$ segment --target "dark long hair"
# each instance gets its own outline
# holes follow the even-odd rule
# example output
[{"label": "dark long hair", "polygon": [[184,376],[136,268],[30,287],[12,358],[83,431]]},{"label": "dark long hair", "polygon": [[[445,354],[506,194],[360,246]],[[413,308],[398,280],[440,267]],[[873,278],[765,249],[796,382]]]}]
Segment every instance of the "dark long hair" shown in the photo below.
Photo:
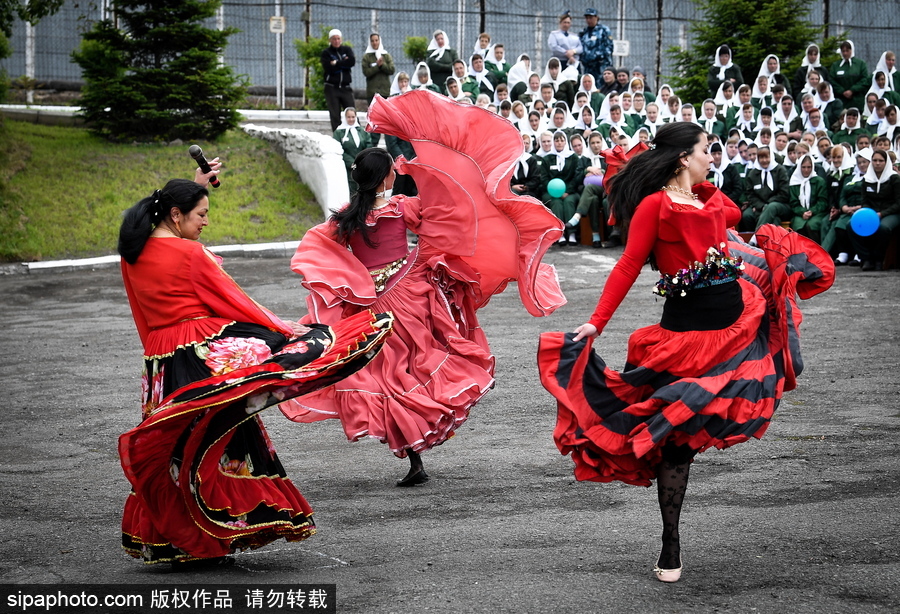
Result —
[{"label": "dark long hair", "polygon": [[130,264],[135,264],[153,230],[162,220],[168,216],[172,207],[177,207],[183,215],[190,213],[204,196],[208,196],[208,189],[192,181],[183,179],[173,179],[168,182],[162,190],[157,190],[149,196],[143,199],[124,212],[119,234],[117,250],[123,259]]},{"label": "dark long hair", "polygon": [[650,149],[634,156],[609,180],[609,188],[608,199],[617,224],[622,230],[623,237],[627,235],[628,227],[638,205],[647,196],[659,190],[674,175],[682,157],[691,153],[704,131],[702,127],[691,122],[674,122],[661,126],[652,142]]},{"label": "dark long hair", "polygon": [[376,243],[370,238],[366,219],[374,205],[377,192],[391,171],[393,159],[389,153],[383,149],[372,147],[363,150],[357,155],[351,168],[351,176],[358,186],[357,191],[352,195],[348,206],[336,212],[331,216],[331,220],[337,225],[337,238],[339,243],[345,246],[349,243],[350,238],[355,232],[359,232],[367,245],[373,248],[377,247]]}]

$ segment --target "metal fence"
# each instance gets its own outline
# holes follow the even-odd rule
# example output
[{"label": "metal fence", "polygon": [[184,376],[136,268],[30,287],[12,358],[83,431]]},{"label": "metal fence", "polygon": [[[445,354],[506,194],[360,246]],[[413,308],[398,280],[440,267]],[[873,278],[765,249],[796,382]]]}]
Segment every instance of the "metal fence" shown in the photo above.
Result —
[{"label": "metal fence", "polygon": [[[224,24],[241,30],[229,39],[224,61],[249,78],[252,86],[276,86],[276,35],[269,32],[269,17],[276,15],[276,4],[287,21],[287,32],[282,38],[286,88],[303,87],[303,74],[292,41],[305,36],[307,25],[303,18],[309,14],[309,30],[315,37],[325,28],[337,27],[361,57],[371,31],[380,31],[385,48],[393,56],[400,71],[414,68],[402,51],[402,43],[409,35],[430,38],[434,29],[443,29],[462,58],[471,55],[480,30],[483,3],[485,27],[495,41],[504,43],[510,64],[520,53],[529,53],[536,65],[543,67],[549,56],[547,37],[556,27],[560,5],[536,0],[436,0],[409,2],[398,5],[384,3],[374,6],[361,0],[334,1],[262,0],[255,2],[224,1],[222,13]],[[664,50],[673,45],[686,46],[691,21],[699,17],[692,0],[616,0],[616,4],[585,1],[602,12],[600,21],[610,27],[616,39],[630,42],[630,55],[616,58],[619,65],[628,69],[640,64],[648,75],[671,74],[671,63]],[[81,34],[101,17],[101,8],[94,3],[65,3],[61,11],[37,24],[34,50],[35,78],[40,82],[81,80],[80,68],[71,61],[71,53],[79,44]],[[900,12],[896,1],[854,0],[829,4],[832,33],[847,30],[859,56],[873,69],[883,50],[897,49],[900,32]],[[0,63],[12,78],[25,74],[25,25],[17,21],[12,35],[13,55]],[[825,3],[815,3],[810,19],[813,24],[822,24]],[[573,31],[582,29],[581,8],[573,8]],[[356,87],[364,87],[364,77],[358,64],[352,76]],[[649,88],[655,88],[657,80],[650,76]]]}]

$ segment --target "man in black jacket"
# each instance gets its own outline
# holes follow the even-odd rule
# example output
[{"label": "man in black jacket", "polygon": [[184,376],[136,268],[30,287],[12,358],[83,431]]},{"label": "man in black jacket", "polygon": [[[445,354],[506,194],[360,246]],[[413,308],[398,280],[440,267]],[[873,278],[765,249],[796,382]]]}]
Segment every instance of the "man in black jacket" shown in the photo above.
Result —
[{"label": "man in black jacket", "polygon": [[324,92],[330,116],[332,130],[336,130],[341,122],[341,114],[344,109],[350,107],[355,107],[355,101],[351,85],[351,69],[355,64],[355,57],[351,47],[342,44],[342,33],[337,29],[332,29],[329,33],[329,46],[322,52],[321,61],[325,75],[325,83]]}]

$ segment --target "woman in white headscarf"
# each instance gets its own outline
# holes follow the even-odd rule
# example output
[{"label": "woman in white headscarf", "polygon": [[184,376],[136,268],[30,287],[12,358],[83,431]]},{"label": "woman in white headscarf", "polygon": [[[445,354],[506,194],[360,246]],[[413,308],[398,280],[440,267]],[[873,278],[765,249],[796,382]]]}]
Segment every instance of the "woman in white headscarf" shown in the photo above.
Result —
[{"label": "woman in white headscarf", "polygon": [[764,107],[769,107],[773,106],[773,98],[771,90],[771,85],[768,75],[760,74],[753,83],[751,97],[751,104],[758,110]]},{"label": "woman in white headscarf", "polygon": [[895,91],[894,74],[896,71],[896,54],[892,51],[884,51],[875,67],[875,72],[882,71],[886,76],[886,90]]},{"label": "woman in white headscarf", "polygon": [[528,112],[526,106],[520,101],[516,100],[512,102],[510,119],[517,128],[521,131],[523,124],[527,124],[527,118]]},{"label": "woman in white headscarf", "polygon": [[[578,188],[583,180],[583,175],[579,178],[580,163],[569,145],[568,136],[561,130],[556,130],[553,134],[553,150],[544,156],[542,164],[543,191],[542,200],[558,218],[564,222],[570,220],[574,215],[579,199]],[[560,179],[565,185],[565,192],[559,196],[552,196],[549,192],[549,183],[555,179]],[[570,245],[576,245],[577,241],[573,230],[566,229],[564,236],[560,238],[558,245],[563,244],[567,240]]]},{"label": "woman in white headscarf", "polygon": [[820,58],[820,51],[818,46],[814,44],[810,44],[807,48],[801,65],[796,71],[793,80],[791,93],[799,99],[801,91],[806,84],[808,71],[811,69],[816,70],[824,81],[830,81],[830,77],[827,69],[821,65]]},{"label": "woman in white headscarf", "polygon": [[659,88],[656,95],[655,102],[659,105],[661,113],[663,107],[667,106],[668,100],[669,97],[675,94],[674,89],[670,85],[666,83],[662,83]]},{"label": "woman in white headscarf", "polygon": [[468,75],[474,78],[480,92],[494,98],[497,81],[493,74],[488,71],[484,62],[484,58],[477,54],[473,54],[470,59],[470,66]]},{"label": "woman in white headscarf", "polygon": [[594,115],[593,109],[588,105],[580,109],[579,117],[575,125],[577,132],[583,135],[586,141],[589,139],[591,133],[597,129],[597,124]]},{"label": "woman in white headscarf", "polygon": [[491,37],[487,32],[482,32],[479,36],[473,48],[473,53],[480,55],[485,60],[488,56],[492,55],[494,46],[491,43]]},{"label": "woman in white headscarf", "polygon": [[893,144],[896,136],[900,135],[900,123],[898,107],[894,105],[889,105],[885,110],[885,116],[883,121],[879,123],[877,130],[877,136],[887,136]]},{"label": "woman in white headscarf", "polygon": [[333,134],[333,138],[340,143],[343,151],[343,159],[347,175],[350,194],[354,193],[358,187],[351,175],[351,168],[357,155],[363,150],[372,146],[370,135],[358,122],[356,108],[349,107],[344,110],[341,123]]},{"label": "woman in white headscarf", "polygon": [[573,71],[573,67],[570,66],[563,70],[562,63],[556,57],[551,57],[546,64],[545,71],[541,78],[541,84],[551,83],[554,88],[554,97],[558,100],[564,100],[570,105],[574,103],[575,89],[571,80],[573,79],[577,81],[578,77],[577,69]]},{"label": "woman in white headscarf", "polygon": [[800,95],[809,93],[815,96],[817,94],[819,85],[822,81],[821,73],[813,68],[809,68],[807,72],[805,83],[800,91]]},{"label": "woman in white headscarf", "polygon": [[525,119],[519,121],[519,131],[523,134],[531,136],[536,146],[537,151],[539,151],[541,142],[540,137],[543,132],[547,130],[549,122],[542,112],[535,111],[529,111]]},{"label": "woman in white headscarf", "polygon": [[829,71],[830,76],[828,80],[834,87],[836,98],[842,101],[845,107],[852,107],[861,108],[865,100],[865,94],[870,84],[870,73],[864,61],[859,58],[855,57],[855,46],[852,40],[843,40],[839,47],[841,58],[832,64]]},{"label": "woman in white headscarf", "polygon": [[608,118],[610,106],[619,104],[619,97],[617,93],[613,92],[606,96],[601,103],[600,108],[596,114],[595,121],[601,122]]},{"label": "woman in white headscarf", "polygon": [[[445,83],[447,78],[452,75],[452,63],[459,58],[456,51],[449,46],[449,39],[444,31],[440,30],[436,30],[427,48],[426,59],[425,61],[430,71],[430,77],[440,84]],[[444,92],[443,87],[439,87],[439,91]]]},{"label": "woman in white headscarf", "polygon": [[833,126],[838,122],[844,109],[842,102],[835,97],[831,83],[823,82],[819,87],[814,100],[815,106],[820,109],[823,118],[829,130],[833,130]]},{"label": "woman in white headscarf", "polygon": [[507,74],[507,84],[510,89],[510,98],[513,100],[518,100],[528,87],[528,76],[532,73],[530,57],[526,54],[521,54],[509,70]]},{"label": "woman in white headscarf", "polygon": [[728,109],[735,106],[739,106],[739,101],[735,93],[735,88],[731,82],[723,82],[719,87],[713,99],[719,112],[724,116],[726,115]]},{"label": "woman in white headscarf", "polygon": [[540,76],[535,72],[530,72],[527,76],[524,82],[525,88],[515,99],[520,100],[529,105],[535,101],[541,99],[541,85]]},{"label": "woman in white headscarf", "polygon": [[600,91],[597,86],[594,76],[589,73],[583,74],[579,83],[579,87],[578,92],[585,92],[588,96],[589,104],[596,114],[599,110],[601,104],[605,96]]},{"label": "woman in white headscarf", "polygon": [[433,82],[430,68],[426,62],[420,62],[417,66],[410,83],[411,89],[426,89],[438,93],[442,93],[442,89]]},{"label": "woman in white headscarf", "polygon": [[[856,266],[860,264],[859,258],[855,255],[849,236],[849,226],[852,215],[862,207],[863,197],[862,183],[869,167],[872,152],[871,148],[864,148],[857,152],[855,157],[845,153],[840,168],[842,172],[841,186],[838,198],[833,200],[832,205],[838,208],[838,216],[832,220],[823,238],[822,245],[834,259],[837,266],[851,264],[850,256],[854,256],[852,263]],[[844,170],[849,163],[849,170]]]},{"label": "woman in white headscarf", "polygon": [[467,98],[462,89],[462,83],[456,76],[447,77],[445,84],[447,91],[447,96],[453,100],[459,102]]},{"label": "woman in white headscarf", "polygon": [[852,245],[862,261],[862,270],[881,270],[885,254],[892,234],[896,228],[900,226],[900,177],[892,167],[888,152],[881,150],[872,151],[870,164],[863,181],[863,206],[875,210],[880,218],[879,226],[874,234],[864,237],[856,234],[850,225],[850,237]]},{"label": "woman in white headscarf", "polygon": [[654,102],[646,105],[646,115],[643,120],[642,126],[647,128],[651,137],[655,137],[657,131],[661,126],[665,124],[660,115],[660,107],[658,103]]},{"label": "woman in white headscarf", "polygon": [[694,106],[691,104],[684,104],[680,109],[680,121],[691,123],[698,125],[700,125],[698,120]]},{"label": "woman in white headscarf", "polygon": [[720,84],[725,81],[731,81],[735,87],[744,83],[741,68],[733,62],[733,57],[731,49],[726,45],[721,45],[716,52],[713,65],[708,71],[707,82],[711,97],[715,96]]},{"label": "woman in white headscarf", "polygon": [[790,111],[786,114],[784,109],[785,103],[785,97],[782,98],[782,103],[778,105],[773,114],[773,119],[776,125],[780,126],[787,132],[793,120],[798,116],[793,97],[789,97],[790,103]]},{"label": "woman in white headscarf", "polygon": [[759,71],[758,76],[767,76],[770,85],[769,90],[771,92],[772,86],[778,84],[784,85],[786,94],[792,94],[791,85],[781,72],[780,60],[775,54],[769,54],[764,60]]},{"label": "woman in white headscarf", "polygon": [[790,178],[789,191],[789,205],[794,213],[791,222],[791,228],[795,231],[809,237],[817,242],[821,242],[821,231],[824,223],[828,217],[830,208],[825,180],[818,176],[815,171],[815,164],[811,155],[804,155],[799,160]]},{"label": "woman in white headscarf", "polygon": [[395,75],[390,88],[390,97],[411,91],[411,80],[409,75],[405,72],[401,71]]}]

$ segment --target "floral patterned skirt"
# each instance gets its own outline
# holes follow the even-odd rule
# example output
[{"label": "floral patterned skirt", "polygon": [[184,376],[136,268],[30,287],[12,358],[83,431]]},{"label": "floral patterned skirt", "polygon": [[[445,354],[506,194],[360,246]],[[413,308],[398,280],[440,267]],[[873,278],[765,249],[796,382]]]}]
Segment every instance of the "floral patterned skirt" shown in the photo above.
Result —
[{"label": "floral patterned skirt", "polygon": [[133,489],[125,504],[122,527],[125,552],[148,563],[218,557],[239,550],[262,546],[282,537],[289,541],[300,541],[315,533],[311,507],[288,478],[258,414],[267,407],[335,383],[366,365],[377,353],[392,327],[393,317],[366,311],[328,327],[321,325],[296,340],[254,324],[234,323],[206,342],[179,348],[169,356],[146,359],[142,424],[119,437],[121,463]]}]

